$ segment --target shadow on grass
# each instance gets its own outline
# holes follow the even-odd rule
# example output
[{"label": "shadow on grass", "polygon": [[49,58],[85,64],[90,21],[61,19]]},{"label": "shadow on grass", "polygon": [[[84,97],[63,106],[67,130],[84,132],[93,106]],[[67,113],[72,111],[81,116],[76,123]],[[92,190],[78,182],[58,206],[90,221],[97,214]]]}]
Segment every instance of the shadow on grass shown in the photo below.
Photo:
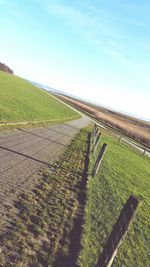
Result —
[{"label": "shadow on grass", "polygon": [[[86,132],[86,139],[84,139],[81,147],[80,142],[75,143],[73,142],[66,152],[52,165],[48,165],[48,167],[40,171],[37,177],[33,181],[33,185],[26,191],[20,194],[14,206],[17,211],[17,215],[14,219],[15,225],[11,225],[7,230],[7,232],[3,239],[2,244],[4,247],[3,255],[5,259],[5,267],[9,266],[11,259],[10,251],[16,255],[15,261],[19,263],[26,260],[29,261],[31,266],[38,263],[44,266],[53,266],[53,262],[55,261],[56,266],[66,266],[69,262],[69,266],[77,266],[76,263],[80,247],[80,242],[83,222],[84,208],[86,197],[85,189],[86,185],[88,165],[88,158],[87,143],[90,142]],[[69,249],[69,255],[65,257],[61,258],[58,252],[60,247],[63,242],[65,248]],[[23,250],[27,247],[31,253],[31,249],[35,253],[31,258],[27,258],[26,251]],[[77,153],[80,146],[81,148],[81,153]],[[68,237],[70,241],[70,246],[67,242]],[[21,248],[22,252],[20,252],[20,243],[22,247]]]},{"label": "shadow on grass", "polygon": [[78,257],[81,247],[82,226],[84,222],[84,209],[86,201],[86,186],[88,174],[89,159],[90,149],[90,136],[91,134],[89,132],[87,143],[88,143],[85,161],[83,174],[82,175],[83,178],[79,186],[80,189],[78,193],[78,203],[79,203],[75,216],[73,223],[73,227],[71,231],[70,230],[69,239],[70,240],[69,251],[68,256],[64,256],[58,252],[55,262],[52,267],[78,267],[77,261]]}]

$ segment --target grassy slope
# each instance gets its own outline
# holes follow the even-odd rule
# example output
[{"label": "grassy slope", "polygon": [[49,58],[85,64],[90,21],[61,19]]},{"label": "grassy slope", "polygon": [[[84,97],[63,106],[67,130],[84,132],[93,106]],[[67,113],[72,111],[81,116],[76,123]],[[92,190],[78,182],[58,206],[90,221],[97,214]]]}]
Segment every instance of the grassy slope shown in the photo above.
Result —
[{"label": "grassy slope", "polygon": [[[125,258],[125,266],[149,266],[149,262],[148,255],[142,235],[146,238],[147,247],[150,247],[150,229],[148,223],[150,220],[150,216],[149,212],[150,208],[150,202],[149,198],[150,194],[150,162],[148,158],[144,158],[129,147],[122,144],[120,147],[117,143],[116,140],[109,136],[103,134],[101,145],[104,141],[108,144],[108,148],[101,166],[101,168],[96,177],[90,180],[89,185],[88,196],[86,210],[84,232],[82,239],[83,248],[79,260],[81,267],[91,267],[96,263],[108,236],[111,231],[112,227],[116,221],[124,203],[125,203],[130,194],[134,194],[143,200],[142,205],[139,209],[138,214],[139,220],[136,219],[134,224],[131,227],[128,235],[118,253],[118,258],[114,266],[122,266],[121,261]],[[136,258],[137,258],[138,265],[136,265]],[[125,256],[127,252],[128,256]]]},{"label": "grassy slope", "polygon": [[15,122],[32,121],[55,120],[61,120],[68,119],[77,118],[80,116],[76,112],[70,109],[39,89],[28,82],[20,78],[13,75],[10,75],[0,71],[0,122]]}]

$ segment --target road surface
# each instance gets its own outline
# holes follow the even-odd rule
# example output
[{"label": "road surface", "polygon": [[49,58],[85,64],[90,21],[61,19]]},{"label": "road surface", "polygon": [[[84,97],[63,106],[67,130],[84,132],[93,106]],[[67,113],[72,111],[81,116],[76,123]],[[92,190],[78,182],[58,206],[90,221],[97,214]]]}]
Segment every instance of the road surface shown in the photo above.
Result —
[{"label": "road surface", "polygon": [[82,118],[71,122],[38,128],[27,129],[19,129],[14,131],[10,133],[0,135],[0,209],[2,224],[0,222],[0,229],[3,228],[1,225],[5,225],[8,220],[7,215],[8,208],[12,206],[13,201],[17,200],[17,195],[23,190],[31,187],[34,182],[34,176],[43,168],[50,166],[51,163],[58,158],[58,157],[64,150],[70,142],[73,137],[78,133],[80,129],[87,125],[90,121],[84,115]]}]

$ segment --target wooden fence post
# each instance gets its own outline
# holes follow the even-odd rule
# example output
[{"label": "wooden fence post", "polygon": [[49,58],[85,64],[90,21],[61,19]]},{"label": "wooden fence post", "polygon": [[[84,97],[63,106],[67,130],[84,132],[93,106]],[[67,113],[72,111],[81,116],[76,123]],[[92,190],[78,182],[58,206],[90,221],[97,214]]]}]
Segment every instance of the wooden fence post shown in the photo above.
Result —
[{"label": "wooden fence post", "polygon": [[95,137],[99,132],[99,128],[96,126]]},{"label": "wooden fence post", "polygon": [[132,195],[131,195],[127,201],[121,212],[117,221],[113,228],[112,232],[109,237],[105,246],[100,257],[99,256],[98,265],[97,263],[96,267],[111,267],[112,264],[115,257],[117,253],[118,249],[122,243],[127,233],[129,226],[131,223],[133,219],[136,212],[137,206],[138,208],[139,201],[137,198]]},{"label": "wooden fence post", "polygon": [[104,143],[100,151],[96,161],[93,168],[92,173],[92,177],[94,177],[98,170],[102,161],[104,154],[106,150],[107,144]]},{"label": "wooden fence post", "polygon": [[94,154],[98,146],[100,141],[101,133],[98,135],[97,134],[96,140],[94,144],[92,150],[93,155]]},{"label": "wooden fence post", "polygon": [[91,134],[92,138],[92,144],[94,142],[94,138],[96,133],[96,124],[94,124],[92,132],[92,136]]},{"label": "wooden fence post", "polygon": [[118,143],[118,145],[121,143],[122,137],[120,137]]},{"label": "wooden fence post", "polygon": [[143,156],[144,157],[146,153],[146,151],[148,150],[144,149]]},{"label": "wooden fence post", "polygon": [[93,137],[93,141],[92,148],[93,146],[94,148],[95,144],[97,137],[96,133],[95,131],[95,136]]}]

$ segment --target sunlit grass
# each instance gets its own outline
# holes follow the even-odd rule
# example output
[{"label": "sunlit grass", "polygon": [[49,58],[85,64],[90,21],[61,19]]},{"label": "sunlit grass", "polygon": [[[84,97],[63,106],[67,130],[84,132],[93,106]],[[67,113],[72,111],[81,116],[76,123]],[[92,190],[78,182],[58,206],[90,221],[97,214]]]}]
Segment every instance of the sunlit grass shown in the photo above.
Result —
[{"label": "sunlit grass", "polygon": [[27,121],[31,122],[36,121],[44,121],[48,120],[50,121],[67,120],[72,119],[79,118],[79,114],[69,108],[58,101],[54,98],[25,80],[15,76],[0,71],[0,123],[5,122],[22,122]]},{"label": "sunlit grass", "polygon": [[[145,242],[140,231],[142,231],[146,240],[147,247],[150,247],[150,230],[149,226],[150,216],[149,212],[150,208],[150,162],[148,158],[144,158],[138,153],[137,153],[131,148],[123,144],[119,146],[116,140],[105,134],[102,138],[100,147],[104,142],[109,144],[100,169],[96,176],[89,181],[85,219],[84,232],[82,238],[82,250],[80,254],[79,261],[81,267],[93,267],[97,262],[101,252],[114,224],[115,223],[122,208],[129,196],[133,194],[139,198],[142,202],[142,206],[138,210],[139,221],[135,217],[135,221],[131,227],[129,233],[129,238],[127,236],[122,246],[118,252],[118,258],[114,266],[120,266],[126,252],[127,252],[128,256],[125,260],[128,264],[122,266],[136,266],[136,257],[138,262],[138,266],[148,266],[149,258],[145,246]],[[90,165],[93,166],[93,158]]]},{"label": "sunlit grass", "polygon": [[[78,205],[78,193],[80,190],[79,186],[83,178],[83,174],[85,166],[85,158],[87,150],[87,141],[88,133],[86,130],[82,130],[71,143],[66,150],[52,166],[53,172],[48,168],[41,170],[40,175],[36,175],[32,181],[35,181],[35,185],[33,185],[32,191],[24,192],[20,194],[18,200],[15,204],[17,211],[17,218],[13,220],[13,225],[10,230],[10,231],[0,237],[1,241],[0,248],[0,266],[8,267],[33,266],[47,266],[52,267],[56,259],[58,254],[65,258],[69,253],[69,247],[70,243],[69,236],[72,228],[75,215]],[[9,216],[11,219],[12,214],[11,209]]]}]

